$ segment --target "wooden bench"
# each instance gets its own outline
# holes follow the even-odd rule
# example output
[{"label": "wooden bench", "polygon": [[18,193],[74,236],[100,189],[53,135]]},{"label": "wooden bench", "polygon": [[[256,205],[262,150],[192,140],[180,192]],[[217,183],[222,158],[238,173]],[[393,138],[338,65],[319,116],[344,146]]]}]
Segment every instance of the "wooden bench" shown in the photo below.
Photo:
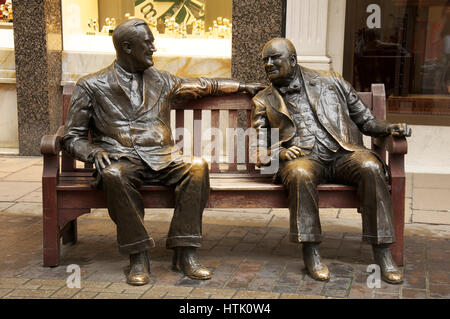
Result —
[{"label": "wooden bench", "polygon": [[[77,169],[74,159],[61,150],[61,143],[64,129],[62,125],[55,135],[47,135],[42,138],[41,149],[44,159],[42,184],[43,200],[43,255],[45,267],[59,265],[61,236],[64,244],[77,242],[77,217],[89,213],[92,208],[106,208],[106,200],[103,191],[91,187],[89,182],[93,180],[92,175],[93,169],[91,164]],[[262,176],[258,170],[249,160],[248,146],[244,163],[237,163],[237,151],[231,159],[220,164],[214,161],[210,165],[210,180],[211,190],[207,208],[287,208],[287,196],[283,186],[271,183],[271,178]],[[407,151],[406,139],[391,136],[383,139],[372,139],[372,147],[385,160],[387,152],[389,168],[392,178],[390,187],[393,201],[397,242],[391,248],[396,264],[403,265],[404,196],[405,191],[404,155]],[[206,113],[210,111],[211,127],[219,127],[220,121],[224,116],[228,118],[229,128],[238,127],[238,111],[242,110],[250,126],[251,108],[249,97],[245,95],[228,95],[219,97],[208,97],[191,101],[182,106],[174,106],[173,114],[176,129],[184,127],[185,121],[185,110],[193,110],[193,121],[202,121]],[[346,185],[326,184],[318,186],[320,208],[359,208],[359,201],[354,187]],[[140,190],[143,196],[146,208],[174,208],[174,198],[172,189],[163,186],[151,185],[144,185]],[[373,84],[371,92],[358,93],[362,100],[371,108],[377,117],[384,119],[386,115],[384,84]],[[193,156],[202,156],[201,122],[195,122],[192,136]],[[63,94],[63,122],[68,107],[73,87],[65,87]],[[228,145],[228,150],[237,148],[235,139],[233,144]],[[209,158],[220,158],[214,150]],[[179,138],[175,141],[185,146]]]}]

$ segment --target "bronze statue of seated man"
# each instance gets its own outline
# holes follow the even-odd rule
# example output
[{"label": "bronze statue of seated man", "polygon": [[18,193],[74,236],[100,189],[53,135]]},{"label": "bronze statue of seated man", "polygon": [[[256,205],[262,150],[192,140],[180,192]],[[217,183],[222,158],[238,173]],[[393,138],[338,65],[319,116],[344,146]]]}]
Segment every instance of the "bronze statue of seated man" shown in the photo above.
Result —
[{"label": "bronze statue of seated man", "polygon": [[[270,41],[263,48],[262,57],[266,73],[271,82],[270,86],[256,94],[253,99],[252,126],[256,131],[258,138],[257,150],[259,166],[266,165],[271,157],[278,156],[280,161],[279,168],[275,175],[275,180],[285,186],[287,192],[290,215],[290,240],[302,244],[304,263],[309,274],[316,280],[328,280],[330,276],[327,266],[322,262],[319,251],[319,244],[321,240],[321,228],[319,215],[317,186],[322,183],[331,182],[355,185],[362,206],[363,240],[372,244],[375,262],[380,266],[383,279],[391,283],[402,283],[402,274],[392,259],[389,246],[395,242],[392,205],[387,183],[387,168],[377,154],[363,146],[361,133],[372,136],[401,135],[410,137],[410,129],[404,124],[392,124],[378,120],[359,98],[353,87],[335,72],[316,71],[297,65],[297,53],[292,43],[286,39],[278,38]],[[267,142],[267,131],[274,128],[279,130],[279,141]],[[263,154],[269,154],[264,159]]]},{"label": "bronze statue of seated man", "polygon": [[170,125],[170,112],[172,104],[176,99],[237,92],[247,92],[253,94],[264,86],[260,84],[246,84],[231,80],[199,78],[190,79],[175,76],[153,69],[154,37],[145,21],[140,19],[131,19],[125,21],[115,28],[112,39],[116,50],[116,59],[110,66],[80,79],[75,86],[68,112],[63,143],[65,150],[81,161],[96,163],[98,185],[105,190],[109,215],[117,227],[117,240],[120,253],[130,255],[130,270],[126,281],[132,285],[144,285],[148,283],[150,272],[148,250],[155,245],[144,226],[144,203],[138,189],[146,180],[174,187],[175,195],[175,207],[165,247],[174,250],[173,265],[187,276],[194,279],[211,279],[211,272],[199,262],[196,250],[201,245],[202,233],[202,215],[209,196],[209,176],[207,163],[201,159],[195,159],[191,165],[182,161],[180,153],[173,140]]}]

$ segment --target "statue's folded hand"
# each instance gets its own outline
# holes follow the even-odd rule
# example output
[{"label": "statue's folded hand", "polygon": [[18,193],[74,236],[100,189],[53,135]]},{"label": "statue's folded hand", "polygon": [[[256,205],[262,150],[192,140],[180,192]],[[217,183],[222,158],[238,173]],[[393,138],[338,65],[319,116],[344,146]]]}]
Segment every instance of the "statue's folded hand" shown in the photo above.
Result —
[{"label": "statue's folded hand", "polygon": [[406,125],[408,124],[402,123],[398,123],[396,124],[390,124],[388,127],[388,132],[393,136],[403,136],[407,137],[411,136],[412,132],[411,128]]},{"label": "statue's folded hand", "polygon": [[104,151],[100,151],[95,154],[94,159],[95,164],[96,168],[99,173],[106,167],[112,164],[108,153]]},{"label": "statue's folded hand", "polygon": [[299,147],[295,146],[292,146],[287,149],[283,149],[280,153],[280,159],[283,160],[292,160],[296,158],[300,157],[304,155],[302,151]]}]

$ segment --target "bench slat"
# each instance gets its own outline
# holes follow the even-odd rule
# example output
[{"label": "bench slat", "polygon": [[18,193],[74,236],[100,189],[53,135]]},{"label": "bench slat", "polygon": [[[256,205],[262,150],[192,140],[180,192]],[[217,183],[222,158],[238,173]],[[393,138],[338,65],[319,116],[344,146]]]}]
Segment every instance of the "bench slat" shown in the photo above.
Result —
[{"label": "bench slat", "polygon": [[[184,128],[184,110],[176,110],[175,117],[175,121],[176,131],[180,132],[181,129]],[[176,136],[176,142],[178,146],[179,144],[180,151],[183,152],[184,140],[183,138],[184,134],[182,135]]]},{"label": "bench slat", "polygon": [[[229,153],[228,155],[232,155],[231,158],[228,156],[229,165],[228,170],[231,171],[236,171],[237,169],[237,139],[235,135],[231,136],[228,136],[227,140],[228,144],[227,148]],[[230,110],[229,113],[229,121],[228,128],[232,129],[227,133],[229,133],[235,132],[237,128],[238,115],[237,110]]]},{"label": "bench slat", "polygon": [[202,155],[202,110],[200,109],[194,109],[193,116],[194,124],[193,122],[193,127],[194,131],[193,134],[193,138],[194,152],[193,153],[195,157],[201,157]]},{"label": "bench slat", "polygon": [[[219,164],[221,155],[220,152],[222,145],[220,145],[221,140],[219,136],[213,136],[212,139],[211,143],[212,147],[211,154],[211,173],[218,173],[220,170]],[[211,113],[211,128],[215,131],[213,132],[219,133],[220,125],[220,111],[218,110],[212,110]]]}]

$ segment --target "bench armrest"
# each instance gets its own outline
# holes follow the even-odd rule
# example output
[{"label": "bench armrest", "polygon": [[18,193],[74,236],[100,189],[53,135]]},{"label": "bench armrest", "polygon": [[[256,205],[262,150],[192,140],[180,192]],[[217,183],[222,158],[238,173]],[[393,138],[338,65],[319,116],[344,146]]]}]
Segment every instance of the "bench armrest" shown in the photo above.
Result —
[{"label": "bench armrest", "polygon": [[42,137],[41,142],[41,153],[45,155],[45,154],[50,155],[57,155],[61,150],[62,144],[62,139],[64,135],[64,126],[60,126],[55,135],[46,135]]},{"label": "bench armrest", "polygon": [[407,153],[407,142],[406,137],[400,137],[389,135],[390,136],[374,138],[373,141],[374,145],[382,149],[386,149],[388,153],[393,154],[403,154],[403,155]]}]

